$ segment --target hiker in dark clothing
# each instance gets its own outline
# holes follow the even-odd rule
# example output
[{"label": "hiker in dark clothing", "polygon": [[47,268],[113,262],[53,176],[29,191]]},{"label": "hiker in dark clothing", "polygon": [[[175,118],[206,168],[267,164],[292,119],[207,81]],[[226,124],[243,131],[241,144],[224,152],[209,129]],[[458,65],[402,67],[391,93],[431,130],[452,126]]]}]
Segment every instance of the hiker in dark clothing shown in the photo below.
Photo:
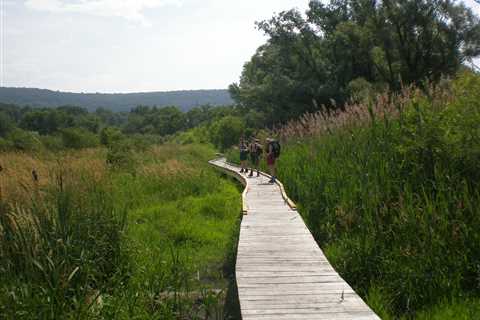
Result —
[{"label": "hiker in dark clothing", "polygon": [[254,169],[256,169],[258,178],[260,175],[259,166],[260,158],[263,152],[263,149],[261,144],[260,144],[258,139],[254,139],[254,140],[250,145],[250,157],[252,168],[251,166],[251,171],[249,175],[250,178],[251,176],[252,178]]},{"label": "hiker in dark clothing", "polygon": [[275,183],[276,179],[276,161],[280,155],[280,146],[279,142],[273,139],[269,138],[267,138],[267,163],[271,177],[269,183]]},{"label": "hiker in dark clothing", "polygon": [[239,148],[240,154],[240,160],[241,168],[240,173],[248,173],[247,164],[248,153],[249,149],[243,137],[240,140]]}]

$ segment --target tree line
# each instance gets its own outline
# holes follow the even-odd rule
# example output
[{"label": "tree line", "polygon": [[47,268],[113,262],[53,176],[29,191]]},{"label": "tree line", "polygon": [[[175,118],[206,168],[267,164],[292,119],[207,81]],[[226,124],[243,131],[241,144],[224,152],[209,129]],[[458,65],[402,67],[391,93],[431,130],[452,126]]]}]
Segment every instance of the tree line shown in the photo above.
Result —
[{"label": "tree line", "polygon": [[119,112],[124,111],[128,112],[134,107],[139,105],[160,106],[167,106],[174,105],[179,107],[183,111],[187,111],[194,107],[209,104],[217,106],[232,104],[231,98],[227,90],[190,90],[158,92],[126,93],[122,94],[118,93],[107,94],[103,93],[74,93],[31,88],[20,88],[0,87],[0,102],[19,105],[29,105],[37,107],[57,107],[65,105],[76,105],[84,107],[93,112],[100,107]]},{"label": "tree line", "polygon": [[128,112],[114,112],[103,107],[91,112],[84,108],[73,106],[50,108],[20,107],[8,104],[0,104],[0,150],[29,150],[42,145],[52,149],[92,147],[113,139],[104,138],[109,135],[134,137],[152,142],[172,139],[181,143],[208,142],[223,150],[236,143],[241,135],[254,136],[263,128],[271,128],[310,112],[343,108],[348,101],[368,99],[383,91],[397,92],[410,83],[421,88],[427,83],[436,83],[444,77],[454,76],[472,59],[480,54],[480,19],[468,8],[457,1],[437,0],[333,0],[326,4],[317,0],[311,0],[305,15],[294,9],[282,12],[267,20],[256,23],[258,29],[267,35],[268,39],[244,66],[240,81],[229,86],[229,92],[237,104],[233,106],[217,106],[203,105],[184,112],[178,107],[137,106]]},{"label": "tree line", "polygon": [[323,106],[328,109],[340,108],[350,99],[359,99],[375,92],[387,90],[398,91],[403,85],[414,84],[421,87],[427,81],[436,82],[445,76],[453,76],[469,61],[480,54],[480,30],[479,19],[471,10],[458,1],[438,0],[333,0],[326,4],[318,0],[311,0],[305,15],[294,9],[277,14],[268,20],[257,22],[257,28],[268,36],[268,41],[257,49],[256,53],[244,66],[240,81],[230,85],[229,90],[235,101],[245,108],[262,113],[270,126],[296,118],[305,113],[317,111]]},{"label": "tree line", "polygon": [[[22,107],[10,104],[0,104],[0,150],[5,151],[11,150],[34,151],[43,148],[58,150],[70,148],[83,148],[94,147],[102,144],[107,145],[113,141],[122,140],[127,137],[136,138],[144,142],[161,142],[172,138],[180,133],[196,127],[207,129],[218,126],[225,122],[220,120],[227,118],[227,123],[234,122],[240,111],[233,107],[205,105],[183,112],[176,106],[161,107],[139,106],[128,112],[113,112],[107,109],[100,108],[93,112],[79,106],[63,106],[55,108],[42,108]],[[214,138],[207,131],[205,134],[209,143]]]}]

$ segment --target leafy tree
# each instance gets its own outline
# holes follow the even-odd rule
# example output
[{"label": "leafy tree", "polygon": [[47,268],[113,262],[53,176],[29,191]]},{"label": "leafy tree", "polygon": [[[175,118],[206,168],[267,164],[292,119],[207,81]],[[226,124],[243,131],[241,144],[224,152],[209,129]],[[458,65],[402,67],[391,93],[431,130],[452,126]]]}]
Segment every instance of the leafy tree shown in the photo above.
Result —
[{"label": "leafy tree", "polygon": [[105,127],[100,133],[100,143],[106,146],[110,146],[119,141],[123,139],[123,137],[122,133],[118,128],[110,127]]},{"label": "leafy tree", "polygon": [[128,113],[124,112],[114,112],[110,110],[103,108],[97,108],[95,112],[95,114],[100,120],[100,122],[106,125],[111,126],[115,126],[120,127],[126,124],[128,116]]},{"label": "leafy tree", "polygon": [[3,137],[4,137],[10,132],[14,129],[14,127],[12,119],[4,112],[0,112],[0,136]]},{"label": "leafy tree", "polygon": [[60,128],[60,123],[62,122],[60,114],[55,111],[41,110],[37,110],[26,113],[23,117],[20,124],[23,129],[37,132],[41,134],[50,134],[56,131]]},{"label": "leafy tree", "polygon": [[231,116],[227,116],[212,124],[210,131],[211,139],[216,146],[223,150],[224,150],[236,144],[245,130],[245,126],[242,118],[238,117]]},{"label": "leafy tree", "polygon": [[98,136],[87,130],[83,128],[67,128],[61,130],[61,136],[65,147],[75,149],[88,148],[95,147],[99,145],[99,141]]},{"label": "leafy tree", "polygon": [[20,129],[16,128],[8,134],[7,138],[11,141],[12,147],[17,150],[28,151],[33,151],[41,149],[41,143],[37,134]]},{"label": "leafy tree", "polygon": [[193,128],[198,126],[211,120],[211,116],[213,107],[209,105],[205,105],[203,106],[197,107],[190,110],[186,113],[186,123],[188,127],[189,128]]},{"label": "leafy tree", "polygon": [[156,111],[152,116],[151,121],[154,127],[155,133],[163,136],[173,134],[178,131],[185,129],[186,125],[186,119],[185,115],[179,108],[171,106],[158,109]]},{"label": "leafy tree", "polygon": [[174,106],[159,108],[156,107],[138,106],[130,113],[127,124],[125,128],[125,133],[133,133],[156,134],[162,135],[162,136],[174,134],[175,132],[183,130],[187,127],[187,117],[179,108]]},{"label": "leafy tree", "polygon": [[388,87],[392,90],[399,90],[402,83],[422,85],[425,80],[438,81],[444,75],[454,75],[461,67],[464,62],[480,54],[480,27],[479,20],[472,11],[456,1],[440,0],[390,0],[386,1],[366,0],[334,0],[327,4],[317,0],[312,0],[305,16],[294,10],[282,12],[268,20],[257,23],[257,27],[269,37],[268,42],[259,48],[250,61],[245,64],[240,81],[231,85],[229,89],[234,100],[243,107],[267,113],[267,124],[272,125],[317,109],[323,104],[328,108],[341,107],[350,96],[352,88],[359,84],[358,79],[371,83],[372,88]]}]

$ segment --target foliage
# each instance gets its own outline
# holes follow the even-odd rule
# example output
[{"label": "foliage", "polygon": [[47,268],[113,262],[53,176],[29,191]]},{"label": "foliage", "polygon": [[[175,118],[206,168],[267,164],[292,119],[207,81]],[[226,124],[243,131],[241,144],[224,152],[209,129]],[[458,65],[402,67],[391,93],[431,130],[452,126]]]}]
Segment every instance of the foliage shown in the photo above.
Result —
[{"label": "foliage", "polygon": [[36,199],[22,209],[15,207],[11,208],[3,202],[0,217],[0,267],[1,273],[0,302],[0,316],[12,319],[26,319],[31,318],[50,319],[67,318],[68,314],[87,315],[101,290],[105,290],[123,269],[128,267],[129,263],[123,247],[122,233],[126,215],[116,211],[107,193],[96,186],[82,199],[75,199],[75,193],[64,186],[59,179],[58,191],[53,194],[54,200],[50,203],[38,203]]},{"label": "foliage", "polygon": [[99,141],[98,136],[84,129],[80,128],[67,128],[61,130],[61,134],[63,145],[67,148],[78,149],[95,147],[99,145]]},{"label": "foliage", "polygon": [[248,109],[257,110],[268,114],[268,126],[318,110],[322,104],[331,110],[341,106],[351,98],[351,90],[363,79],[362,87],[385,88],[395,91],[400,89],[402,84],[422,85],[424,80],[439,81],[442,76],[455,74],[466,61],[480,54],[480,21],[469,9],[455,1],[439,0],[400,0],[378,1],[363,0],[359,1],[344,0],[332,1],[326,4],[322,1],[311,0],[305,16],[295,10],[282,12],[269,20],[258,22],[257,27],[269,37],[268,42],[260,47],[250,61],[245,64],[240,81],[229,86],[230,92],[235,101]]},{"label": "foliage", "polygon": [[101,130],[100,135],[100,140],[101,144],[106,146],[110,146],[118,142],[123,139],[122,133],[118,128],[112,127],[106,127]]},{"label": "foliage", "polygon": [[23,151],[33,151],[41,149],[41,144],[38,135],[32,132],[25,131],[21,129],[15,128],[5,137],[11,142],[11,146],[15,149]]},{"label": "foliage", "polygon": [[[0,127],[1,149],[6,151],[13,150],[34,150],[46,149],[54,151],[95,147],[100,143],[107,147],[123,145],[132,145],[132,139],[141,149],[156,143],[162,143],[169,140],[179,141],[183,144],[196,142],[201,143],[212,143],[215,136],[216,143],[221,143],[221,134],[218,130],[218,126],[224,117],[238,117],[243,113],[239,108],[225,106],[215,107],[207,105],[194,108],[185,113],[181,112],[179,108],[171,106],[162,108],[143,106],[139,106],[127,113],[114,113],[108,110],[101,108],[92,113],[83,108],[68,106],[53,108],[39,108],[21,107],[0,103]],[[260,125],[262,121],[262,114],[252,111],[245,116],[246,122],[251,128]]]},{"label": "foliage", "polygon": [[19,126],[26,130],[38,132],[40,134],[50,134],[58,131],[61,129],[72,127],[78,127],[83,128],[92,132],[96,132],[98,129],[98,119],[94,116],[90,114],[84,109],[77,107],[64,106],[54,109],[46,109],[30,110],[24,114],[20,122]]},{"label": "foliage", "polygon": [[120,140],[113,143],[109,144],[107,149],[106,160],[107,164],[113,168],[122,169],[130,172],[131,173],[135,173],[135,164],[136,160],[134,156],[135,151],[139,151],[138,150],[131,140]]},{"label": "foliage", "polygon": [[[46,106],[57,107],[65,105],[73,105],[82,106],[93,112],[99,108],[103,109],[102,113],[107,110],[117,115],[123,112],[128,112],[134,107],[139,105],[160,106],[167,106],[176,105],[183,111],[187,111],[200,105],[205,105],[209,104],[215,106],[230,105],[232,102],[227,90],[189,90],[165,92],[155,92],[116,94],[88,93],[72,93],[30,88],[18,88],[0,87],[0,103],[6,103],[18,105],[28,105],[33,107]],[[109,123],[109,125],[115,125],[115,123]]]},{"label": "foliage", "polygon": [[153,108],[140,106],[133,109],[130,114],[128,123],[125,129],[125,133],[131,133],[138,132],[143,133],[158,134],[163,136],[172,134],[178,131],[185,129],[186,123],[185,115],[176,107]]},{"label": "foliage", "polygon": [[0,136],[5,136],[13,129],[12,120],[8,114],[4,112],[0,112]]},{"label": "foliage", "polygon": [[[301,136],[289,125],[282,136],[288,141],[279,163],[279,176],[291,196],[299,202],[300,210],[314,236],[321,244],[330,260],[343,277],[382,314],[414,316],[416,312],[467,296],[478,297],[480,293],[479,273],[480,255],[478,244],[480,240],[480,213],[476,204],[480,199],[479,175],[480,169],[480,133],[478,124],[480,120],[480,76],[466,72],[451,84],[452,89],[430,88],[428,96],[411,88],[410,93],[388,99],[379,98],[376,106],[362,105],[346,115],[341,114],[331,119],[311,117],[308,124],[303,119],[300,127],[321,128]],[[396,109],[398,113],[386,111]]]},{"label": "foliage", "polygon": [[[134,156],[136,162],[135,175],[129,168],[117,167],[113,170],[105,164],[109,151],[102,148],[38,155],[11,153],[0,154],[2,169],[0,204],[0,318],[39,319],[229,319],[235,310],[224,307],[232,278],[240,210],[240,193],[235,184],[223,178],[206,163],[215,154],[210,147],[196,145],[183,146],[166,144],[142,150],[136,149]],[[32,179],[31,168],[38,172],[38,180]]]},{"label": "foliage", "polygon": [[239,139],[243,134],[245,130],[245,126],[242,119],[238,117],[228,116],[223,118],[212,124],[210,132],[212,141],[220,150],[224,150],[238,143]]}]

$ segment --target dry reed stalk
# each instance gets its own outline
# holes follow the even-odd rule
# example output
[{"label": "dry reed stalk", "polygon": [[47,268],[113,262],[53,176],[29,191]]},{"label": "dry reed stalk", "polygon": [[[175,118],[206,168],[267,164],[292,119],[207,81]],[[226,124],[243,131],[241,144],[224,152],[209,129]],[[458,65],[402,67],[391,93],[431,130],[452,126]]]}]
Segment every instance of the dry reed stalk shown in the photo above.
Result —
[{"label": "dry reed stalk", "polygon": [[289,122],[274,132],[282,141],[287,141],[291,139],[299,139],[312,136],[319,136],[328,134],[341,129],[352,129],[356,127],[367,125],[375,120],[383,121],[396,118],[414,101],[420,99],[429,98],[434,105],[441,107],[453,99],[452,93],[447,86],[434,86],[430,84],[423,91],[413,86],[403,87],[399,93],[385,92],[376,96],[372,101],[367,101],[358,103],[352,102],[346,104],[343,109],[330,110],[323,106],[318,112],[305,114],[298,119]]},{"label": "dry reed stalk", "polygon": [[157,177],[174,176],[180,174],[193,174],[193,169],[180,161],[175,159],[171,159],[162,164],[158,163],[148,164],[142,166],[139,170],[139,174],[146,176]]},{"label": "dry reed stalk", "polygon": [[[1,200],[7,203],[23,203],[32,197],[32,195],[42,197],[45,190],[54,187],[58,185],[58,177],[62,176],[63,183],[74,187],[79,191],[84,189],[83,184],[86,179],[95,182],[101,181],[104,177],[107,171],[104,156],[99,149],[85,150],[68,152],[64,154],[58,154],[38,155],[14,152],[0,154],[0,163],[3,169],[0,173],[0,178]],[[32,174],[33,169],[38,177],[38,181],[34,180]]]}]

